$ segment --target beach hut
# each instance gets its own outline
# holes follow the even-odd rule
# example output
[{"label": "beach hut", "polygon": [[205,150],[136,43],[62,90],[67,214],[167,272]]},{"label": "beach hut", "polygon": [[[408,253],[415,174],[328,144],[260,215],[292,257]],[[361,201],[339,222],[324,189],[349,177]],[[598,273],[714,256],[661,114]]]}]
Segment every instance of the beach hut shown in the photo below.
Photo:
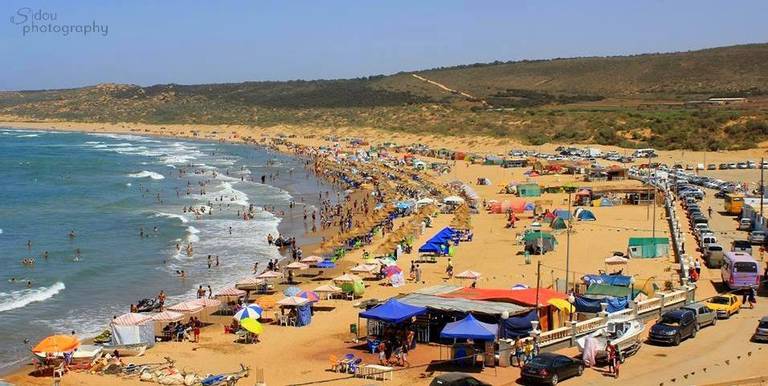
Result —
[{"label": "beach hut", "polygon": [[551,221],[550,226],[553,230],[558,230],[567,229],[567,225],[564,219],[560,217],[556,217]]},{"label": "beach hut", "polygon": [[128,313],[113,319],[110,324],[110,328],[112,335],[112,339],[111,343],[114,345],[135,344],[143,343],[150,346],[154,345],[155,339],[155,324],[150,315],[134,313]]},{"label": "beach hut", "polygon": [[541,196],[541,188],[538,184],[532,183],[528,183],[524,184],[517,184],[517,193],[519,197],[536,197]]},{"label": "beach hut", "polygon": [[594,214],[589,210],[583,209],[578,212],[577,217],[578,221],[596,221],[596,218]]},{"label": "beach hut", "polygon": [[659,237],[655,238],[649,237],[630,237],[628,244],[628,251],[627,255],[631,258],[651,258],[668,256],[669,252],[669,239],[665,237]]}]

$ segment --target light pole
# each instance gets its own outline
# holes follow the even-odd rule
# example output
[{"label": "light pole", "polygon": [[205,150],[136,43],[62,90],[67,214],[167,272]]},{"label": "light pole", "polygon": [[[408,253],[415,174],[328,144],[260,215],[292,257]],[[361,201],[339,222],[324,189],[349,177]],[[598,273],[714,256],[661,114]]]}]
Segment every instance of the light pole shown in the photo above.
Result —
[{"label": "light pole", "polygon": [[[566,236],[567,237],[566,244],[566,269],[565,286],[565,290],[569,292],[569,273],[570,251],[570,240],[571,222],[572,218],[568,219]],[[568,197],[568,212],[570,218],[571,215],[571,194],[569,190]]]}]

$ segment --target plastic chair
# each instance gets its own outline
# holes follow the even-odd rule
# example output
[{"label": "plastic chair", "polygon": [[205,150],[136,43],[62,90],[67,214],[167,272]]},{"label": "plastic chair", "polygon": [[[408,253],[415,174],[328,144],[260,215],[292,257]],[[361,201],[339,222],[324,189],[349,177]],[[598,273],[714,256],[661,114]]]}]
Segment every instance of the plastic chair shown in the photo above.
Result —
[{"label": "plastic chair", "polygon": [[353,361],[347,364],[347,373],[352,374],[357,374],[361,366],[362,360],[361,358],[358,358]]},{"label": "plastic chair", "polygon": [[339,372],[338,371],[341,365],[339,359],[334,355],[330,355],[329,358],[330,369],[335,372]]}]

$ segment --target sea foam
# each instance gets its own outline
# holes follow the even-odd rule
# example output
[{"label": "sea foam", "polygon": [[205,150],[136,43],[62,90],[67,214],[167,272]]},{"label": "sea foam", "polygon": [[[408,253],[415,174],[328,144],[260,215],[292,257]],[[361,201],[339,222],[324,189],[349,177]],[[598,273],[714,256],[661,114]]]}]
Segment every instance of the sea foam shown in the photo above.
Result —
[{"label": "sea foam", "polygon": [[63,282],[57,282],[48,287],[41,287],[33,289],[28,289],[9,292],[11,293],[0,293],[0,298],[5,299],[0,304],[0,312],[11,310],[23,307],[31,303],[44,301],[51,298],[66,288]]},{"label": "sea foam", "polygon": [[158,173],[150,171],[143,171],[138,173],[128,174],[129,177],[136,178],[146,178],[148,177],[154,180],[161,180],[165,178],[164,176]]}]

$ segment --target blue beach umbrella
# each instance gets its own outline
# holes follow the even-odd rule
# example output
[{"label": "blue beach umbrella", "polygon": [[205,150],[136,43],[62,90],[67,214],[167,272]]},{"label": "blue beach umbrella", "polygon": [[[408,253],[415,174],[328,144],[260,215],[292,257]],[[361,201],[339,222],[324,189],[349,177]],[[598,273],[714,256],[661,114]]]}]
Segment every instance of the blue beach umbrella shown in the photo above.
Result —
[{"label": "blue beach umbrella", "polygon": [[291,286],[289,287],[288,287],[283,290],[283,294],[288,297],[296,296],[299,293],[303,291],[299,288],[295,286]]},{"label": "blue beach umbrella", "polygon": [[238,311],[234,316],[234,319],[239,321],[240,320],[247,318],[255,319],[259,319],[263,313],[262,307],[255,303],[247,306]]}]

